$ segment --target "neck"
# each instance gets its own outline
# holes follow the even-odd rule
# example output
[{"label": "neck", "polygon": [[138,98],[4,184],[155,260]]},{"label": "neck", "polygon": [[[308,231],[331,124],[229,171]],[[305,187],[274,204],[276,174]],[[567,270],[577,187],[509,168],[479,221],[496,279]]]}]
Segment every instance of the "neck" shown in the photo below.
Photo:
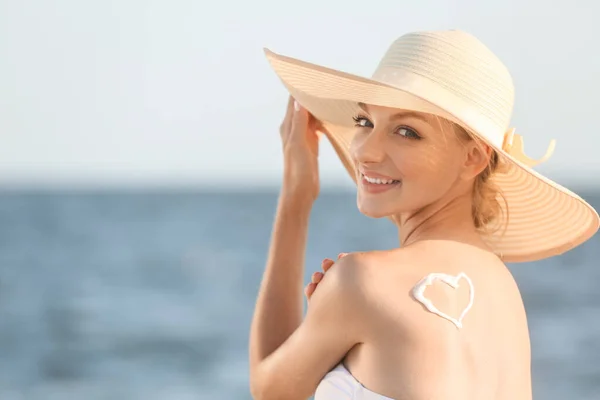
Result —
[{"label": "neck", "polygon": [[419,241],[428,240],[451,240],[463,242],[487,248],[474,224],[472,217],[472,200],[469,192],[454,197],[443,199],[415,212],[398,215],[395,219],[399,229],[400,245],[404,247]]}]

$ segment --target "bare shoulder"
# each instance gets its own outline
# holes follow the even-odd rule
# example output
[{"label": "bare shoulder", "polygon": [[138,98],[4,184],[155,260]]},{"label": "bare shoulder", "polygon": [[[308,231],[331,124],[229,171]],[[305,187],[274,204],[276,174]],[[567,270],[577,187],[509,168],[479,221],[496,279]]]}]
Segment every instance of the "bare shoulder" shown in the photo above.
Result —
[{"label": "bare shoulder", "polygon": [[385,314],[389,315],[398,313],[393,309],[398,310],[410,301],[410,288],[418,281],[419,273],[415,273],[415,266],[419,263],[413,254],[403,249],[382,250],[350,253],[335,264],[327,273],[333,272],[332,280],[337,280],[338,284],[350,290],[357,301],[360,301],[368,316],[369,320]]},{"label": "bare shoulder", "polygon": [[491,329],[508,329],[512,326],[526,326],[524,305],[518,287],[510,271],[499,258],[492,253],[476,247],[459,243],[439,241],[433,241],[405,249],[400,257],[410,266],[410,272],[405,276],[410,294],[410,303],[411,317],[426,324],[457,332],[477,332],[482,335],[487,335]]},{"label": "bare shoulder", "polygon": [[364,257],[364,253],[351,253],[336,261],[328,271],[320,285],[320,286],[328,287],[330,291],[335,291],[347,301],[351,301],[355,303],[359,302],[364,299],[366,278],[368,274],[368,269],[370,265],[368,257]]},{"label": "bare shoulder", "polygon": [[355,315],[362,319],[371,317],[381,298],[383,285],[386,280],[386,267],[390,263],[388,252],[382,251],[353,252],[336,261],[326,273],[315,295],[320,291],[325,292],[321,286],[328,287],[327,291],[331,293],[337,292],[354,311]]},{"label": "bare shoulder", "polygon": [[327,272],[320,283],[318,288],[313,295],[310,303],[332,304],[332,298],[336,299],[335,303],[342,305],[344,309],[353,310],[353,318],[361,318],[366,310],[366,286],[369,264],[367,259],[360,253],[351,253],[336,261]]},{"label": "bare shoulder", "polygon": [[352,254],[351,262],[353,271],[348,271],[356,277],[366,299],[374,300],[379,309],[393,310],[397,321],[406,320],[412,328],[418,322],[446,329],[455,330],[469,324],[473,326],[477,321],[487,317],[485,310],[497,310],[509,306],[512,310],[523,311],[522,302],[518,288],[509,271],[499,259],[492,254],[469,246],[440,241],[421,244],[388,251],[375,251]]},{"label": "bare shoulder", "polygon": [[[353,254],[339,267],[350,266],[351,270],[337,269],[339,273],[349,272],[348,277],[354,277],[362,292],[361,298],[369,312],[362,319],[364,346],[354,350],[347,356],[347,363],[360,380],[369,384],[372,380],[389,379],[389,387],[397,386],[399,369],[411,370],[411,376],[422,376],[437,382],[438,387],[459,393],[472,392],[472,387],[482,388],[480,398],[489,397],[487,393],[496,391],[499,379],[509,385],[526,389],[529,378],[529,345],[526,320],[520,297],[511,275],[502,262],[491,253],[466,246],[442,242],[431,242],[388,251],[375,251]],[[374,372],[361,361],[366,358],[380,360],[386,367]]]},{"label": "bare shoulder", "polygon": [[415,266],[419,264],[418,257],[411,251],[403,249],[396,249],[392,250],[382,250],[351,253],[336,262],[330,271],[334,273],[335,279],[342,281],[346,285],[354,285],[353,289],[358,289],[364,295],[372,295],[372,292],[382,293],[388,285],[396,289],[406,287],[409,282],[411,276],[419,276],[415,272]]}]

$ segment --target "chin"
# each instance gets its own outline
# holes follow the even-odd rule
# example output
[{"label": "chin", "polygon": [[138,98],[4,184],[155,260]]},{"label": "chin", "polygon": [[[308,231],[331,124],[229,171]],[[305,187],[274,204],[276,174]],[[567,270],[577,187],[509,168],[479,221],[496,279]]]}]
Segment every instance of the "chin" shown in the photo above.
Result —
[{"label": "chin", "polygon": [[389,202],[376,201],[371,199],[367,199],[361,198],[361,195],[359,193],[357,201],[357,205],[358,209],[362,214],[371,218],[375,218],[377,219],[387,217],[396,214],[397,211],[390,206]]}]

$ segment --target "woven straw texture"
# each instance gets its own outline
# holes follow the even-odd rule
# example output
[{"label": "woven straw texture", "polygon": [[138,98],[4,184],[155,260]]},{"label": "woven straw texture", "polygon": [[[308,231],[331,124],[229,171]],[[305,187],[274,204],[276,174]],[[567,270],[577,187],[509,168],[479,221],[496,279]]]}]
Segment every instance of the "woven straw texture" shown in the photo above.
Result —
[{"label": "woven straw texture", "polygon": [[501,189],[500,203],[503,207],[501,217],[484,237],[497,255],[507,262],[522,262],[538,260],[563,253],[581,244],[596,233],[600,225],[598,214],[591,206],[576,194],[536,172],[533,167],[537,163],[523,153],[522,138],[509,127],[514,101],[514,87],[510,73],[499,59],[480,41],[468,33],[454,30],[409,33],[394,40],[370,79],[276,54],[266,50],[267,59],[291,95],[312,114],[323,123],[324,131],[351,177],[356,182],[356,170],[349,151],[351,140],[355,131],[353,117],[359,111],[358,102],[434,114],[459,124],[494,148],[500,157],[503,168],[491,177]]}]

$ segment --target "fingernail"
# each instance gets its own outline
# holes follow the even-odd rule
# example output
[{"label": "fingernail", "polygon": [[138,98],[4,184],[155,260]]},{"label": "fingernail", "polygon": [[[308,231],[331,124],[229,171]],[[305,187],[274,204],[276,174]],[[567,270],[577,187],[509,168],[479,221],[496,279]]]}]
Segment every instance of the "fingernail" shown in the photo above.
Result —
[{"label": "fingernail", "polygon": [[296,111],[299,111],[300,110],[300,106],[298,102],[296,101],[294,101],[294,107]]},{"label": "fingernail", "polygon": [[338,256],[338,258],[340,258],[348,254],[349,253],[339,253]]}]

